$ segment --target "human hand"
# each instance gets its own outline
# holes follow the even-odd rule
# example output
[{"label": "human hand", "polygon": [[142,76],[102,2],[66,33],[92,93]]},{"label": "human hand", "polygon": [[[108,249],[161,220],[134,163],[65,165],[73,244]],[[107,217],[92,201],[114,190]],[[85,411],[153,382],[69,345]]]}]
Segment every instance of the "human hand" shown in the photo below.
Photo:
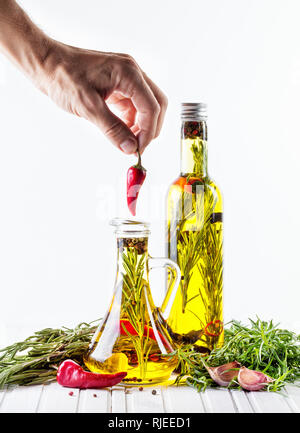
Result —
[{"label": "human hand", "polygon": [[[107,137],[112,143],[124,152],[129,154],[137,152],[138,147],[141,154],[153,138],[157,137],[160,131],[167,106],[167,98],[163,93],[140,68],[133,58],[126,54],[107,53],[77,48],[56,41],[50,38],[40,30],[14,0],[0,1],[0,50],[18,66],[45,93],[49,96],[63,109],[93,122]],[[109,108],[110,104],[120,111],[120,117],[112,113]]]},{"label": "human hand", "polygon": [[[125,54],[107,53],[82,49],[65,45],[55,41],[54,43],[50,43],[47,57],[44,62],[44,73],[36,75],[35,80],[38,87],[54,100],[57,105],[69,112],[89,120],[97,126],[116,147],[128,154],[136,153],[138,147],[141,154],[150,142],[159,135],[167,107],[167,97],[140,68],[133,58]],[[114,114],[110,109],[109,104],[120,112],[120,117]]]}]

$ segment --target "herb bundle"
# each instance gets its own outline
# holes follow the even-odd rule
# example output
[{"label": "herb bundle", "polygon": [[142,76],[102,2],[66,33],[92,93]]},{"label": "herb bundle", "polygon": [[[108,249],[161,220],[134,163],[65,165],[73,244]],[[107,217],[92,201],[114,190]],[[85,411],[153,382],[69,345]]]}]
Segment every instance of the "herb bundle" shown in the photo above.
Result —
[{"label": "herb bundle", "polygon": [[[217,348],[212,351],[206,356],[195,351],[192,346],[186,346],[181,348],[176,351],[179,361],[180,373],[176,380],[177,384],[185,382],[188,385],[195,387],[199,391],[204,391],[209,385],[209,387],[218,385],[211,379],[204,365],[212,367],[235,361],[237,361],[247,368],[261,371],[275,380],[266,386],[267,391],[279,391],[287,382],[294,382],[300,379],[300,336],[293,332],[287,330],[281,329],[271,321],[267,322],[258,318],[255,321],[250,319],[250,327],[245,326],[239,322],[234,320],[230,322],[231,326],[225,329],[225,339],[224,344],[221,348]],[[230,388],[239,386],[237,382],[233,380],[228,387]]]},{"label": "herb bundle", "polygon": [[48,328],[35,332],[33,336],[28,337],[25,341],[15,343],[1,350],[0,351],[0,390],[5,385],[13,384],[24,385],[43,384],[56,380],[56,375],[59,364],[66,359],[71,359],[83,365],[83,355],[87,350],[92,337],[96,329],[95,322],[89,323],[81,323],[73,329],[66,328],[56,329]]},{"label": "herb bundle", "polygon": [[[180,371],[176,380],[177,384],[184,383],[194,387],[199,391],[203,391],[208,387],[217,386],[208,373],[205,366],[218,366],[230,362],[237,361],[249,369],[258,370],[275,379],[265,387],[269,391],[279,391],[287,383],[296,381],[300,379],[300,335],[287,330],[281,329],[271,321],[267,322],[257,318],[257,320],[250,320],[250,328],[235,320],[230,323],[230,327],[225,329],[225,341],[222,347],[214,350],[206,356],[194,350],[192,345],[183,346],[168,356],[178,356],[179,363],[178,367]],[[81,323],[73,329],[64,327],[60,329],[47,328],[37,332],[22,342],[16,343],[0,350],[0,388],[6,385],[14,384],[23,385],[44,384],[56,380],[56,375],[59,364],[66,359],[71,359],[83,366],[83,356],[87,350],[91,339],[97,327],[94,321],[90,323]],[[239,386],[235,380],[231,382],[229,388]]]}]

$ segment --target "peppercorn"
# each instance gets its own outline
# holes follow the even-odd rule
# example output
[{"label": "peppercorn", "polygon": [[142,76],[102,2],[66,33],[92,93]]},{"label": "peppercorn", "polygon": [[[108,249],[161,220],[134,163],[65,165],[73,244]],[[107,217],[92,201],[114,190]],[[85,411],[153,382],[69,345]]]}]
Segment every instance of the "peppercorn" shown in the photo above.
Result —
[{"label": "peppercorn", "polygon": [[207,138],[206,126],[204,121],[197,122],[185,121],[182,130],[182,135],[184,139],[188,138],[192,138],[193,139],[196,137],[206,140]]}]

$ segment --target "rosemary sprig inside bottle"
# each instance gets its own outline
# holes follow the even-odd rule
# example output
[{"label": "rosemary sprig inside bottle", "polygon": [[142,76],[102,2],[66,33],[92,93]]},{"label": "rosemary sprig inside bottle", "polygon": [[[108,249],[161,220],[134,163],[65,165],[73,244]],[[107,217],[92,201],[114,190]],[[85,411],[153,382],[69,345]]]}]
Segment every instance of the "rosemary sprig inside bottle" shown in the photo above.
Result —
[{"label": "rosemary sprig inside bottle", "polygon": [[[123,286],[122,291],[124,299],[123,304],[123,311],[121,319],[121,326],[133,345],[135,350],[141,378],[144,379],[147,371],[147,363],[149,354],[152,348],[151,340],[149,338],[149,327],[146,325],[149,319],[146,304],[144,291],[147,284],[144,278],[147,244],[147,238],[124,238],[119,240],[119,248],[123,251],[122,255],[123,277]],[[136,335],[132,335],[125,325],[127,319],[135,331]],[[146,336],[145,329],[147,330]]]},{"label": "rosemary sprig inside bottle", "polygon": [[[177,230],[179,234],[178,245],[178,264],[182,272],[182,278],[180,286],[182,294],[182,311],[184,312],[187,305],[192,299],[188,299],[188,289],[190,281],[195,271],[195,267],[204,253],[205,248],[207,248],[207,234],[211,229],[211,218],[213,213],[215,202],[215,198],[209,189],[203,187],[203,193],[195,196],[184,191],[185,196],[189,194],[194,201],[191,212],[181,221]],[[188,221],[189,225],[188,230],[184,230],[184,226]],[[211,275],[216,271],[211,268]],[[215,259],[210,256],[210,262]],[[198,296],[201,295],[200,290]]]}]

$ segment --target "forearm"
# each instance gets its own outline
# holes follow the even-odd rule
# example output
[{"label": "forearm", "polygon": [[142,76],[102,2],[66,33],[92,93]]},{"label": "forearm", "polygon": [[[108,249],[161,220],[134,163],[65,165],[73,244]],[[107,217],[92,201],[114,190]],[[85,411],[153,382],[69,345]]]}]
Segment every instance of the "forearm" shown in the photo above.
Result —
[{"label": "forearm", "polygon": [[[167,106],[167,99],[161,91],[141,69],[134,59],[126,54],[108,53],[82,49],[70,46],[50,38],[37,27],[14,0],[0,0],[0,51],[28,76],[38,88],[46,94],[59,106],[69,112],[92,122],[105,134],[114,145],[127,154],[135,153],[138,146],[141,155],[152,139],[158,136]],[[120,117],[114,114],[109,107],[111,103],[121,113]]]},{"label": "forearm", "polygon": [[32,22],[28,16],[19,6],[14,0],[0,0],[0,51],[12,61],[20,69],[33,80],[35,76],[41,73],[50,50],[51,40]]}]

